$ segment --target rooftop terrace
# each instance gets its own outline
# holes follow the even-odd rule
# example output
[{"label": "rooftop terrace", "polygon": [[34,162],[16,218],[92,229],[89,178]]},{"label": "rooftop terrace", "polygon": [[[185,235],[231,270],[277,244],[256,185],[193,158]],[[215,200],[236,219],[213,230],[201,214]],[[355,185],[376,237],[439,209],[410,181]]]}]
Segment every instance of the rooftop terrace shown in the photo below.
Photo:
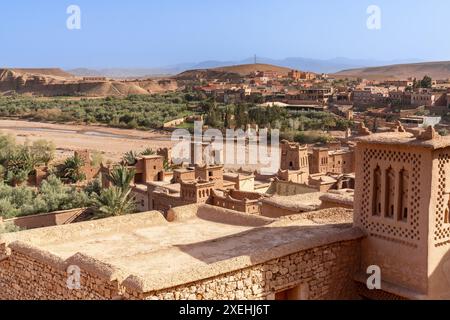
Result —
[{"label": "rooftop terrace", "polygon": [[402,145],[408,147],[414,146],[427,148],[435,150],[445,148],[450,146],[450,136],[441,136],[437,135],[434,139],[420,139],[415,136],[411,133],[405,132],[385,132],[383,133],[378,133],[356,138],[357,142],[363,142],[373,144]]},{"label": "rooftop terrace", "polygon": [[192,205],[173,209],[169,213],[167,222],[159,212],[151,212],[68,225],[26,231],[0,236],[0,242],[13,249],[61,268],[71,264],[112,279],[117,279],[126,286],[142,292],[146,292],[168,288],[248,267],[296,252],[325,244],[359,238],[363,235],[360,230],[352,227],[352,211],[341,209],[331,209],[310,213],[306,215],[285,217],[278,220],[244,214],[206,205]]}]

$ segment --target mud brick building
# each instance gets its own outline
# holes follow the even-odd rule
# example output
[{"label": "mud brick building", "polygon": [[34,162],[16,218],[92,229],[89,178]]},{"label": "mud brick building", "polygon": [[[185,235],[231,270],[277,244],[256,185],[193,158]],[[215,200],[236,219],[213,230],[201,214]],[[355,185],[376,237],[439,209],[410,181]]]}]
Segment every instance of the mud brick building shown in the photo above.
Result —
[{"label": "mud brick building", "polygon": [[[199,203],[168,209],[165,217],[159,212],[153,211],[101,220],[12,233],[0,236],[0,299],[289,299],[450,299],[450,138],[439,136],[431,127],[418,135],[400,131],[372,134],[368,130],[358,139],[355,152],[356,184],[353,209],[340,208],[301,210],[295,214],[267,217]],[[378,266],[381,270],[381,289],[369,290],[366,285],[368,266]],[[67,285],[67,279],[74,267],[79,270],[80,289],[70,290]],[[204,199],[208,195],[207,191],[186,196]],[[349,195],[345,194],[328,200],[348,201]],[[213,192],[215,181],[209,181],[208,191]]]}]

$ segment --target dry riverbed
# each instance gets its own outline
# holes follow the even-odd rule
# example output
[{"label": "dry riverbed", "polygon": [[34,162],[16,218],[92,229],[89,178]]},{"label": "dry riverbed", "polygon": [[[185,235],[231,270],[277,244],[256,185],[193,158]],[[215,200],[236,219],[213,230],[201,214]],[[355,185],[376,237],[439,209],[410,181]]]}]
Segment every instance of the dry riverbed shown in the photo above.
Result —
[{"label": "dry riverbed", "polygon": [[25,121],[21,120],[0,120],[0,133],[5,134],[10,134],[15,137],[19,143],[23,143],[27,141],[32,142],[41,139],[49,140],[54,142],[57,148],[58,157],[63,158],[73,153],[74,150],[82,150],[87,149],[91,151],[98,151],[102,153],[105,160],[118,161],[125,152],[132,150],[140,151],[150,147],[155,150],[162,147],[169,147],[174,144],[170,141],[170,133],[163,131],[147,131],[133,130],[110,128],[102,126],[81,125],[73,124],[55,124]]}]

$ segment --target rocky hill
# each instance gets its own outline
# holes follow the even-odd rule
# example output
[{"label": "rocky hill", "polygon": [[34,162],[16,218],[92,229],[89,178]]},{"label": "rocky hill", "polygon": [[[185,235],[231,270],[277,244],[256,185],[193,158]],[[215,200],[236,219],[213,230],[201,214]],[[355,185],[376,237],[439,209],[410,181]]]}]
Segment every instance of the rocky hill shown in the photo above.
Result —
[{"label": "rocky hill", "polygon": [[175,79],[180,80],[212,79],[237,79],[245,77],[257,71],[274,71],[278,73],[283,75],[287,75],[292,69],[266,64],[246,64],[242,65],[237,65],[233,66],[221,67],[209,69],[198,69],[186,71],[174,77]]},{"label": "rocky hill", "polygon": [[176,90],[177,86],[176,81],[170,79],[126,81],[120,81],[105,79],[84,79],[58,69],[0,69],[0,94],[9,95],[16,93],[21,94],[44,96],[84,96],[91,97],[114,96],[123,96],[133,94],[148,94]]},{"label": "rocky hill", "polygon": [[388,79],[392,78],[401,79],[405,79],[410,77],[414,77],[420,79],[427,75],[435,79],[446,79],[450,78],[450,61],[444,61],[440,62],[415,63],[411,64],[400,64],[376,67],[343,70],[335,74],[340,77],[346,76],[351,77],[356,77],[370,79]]}]

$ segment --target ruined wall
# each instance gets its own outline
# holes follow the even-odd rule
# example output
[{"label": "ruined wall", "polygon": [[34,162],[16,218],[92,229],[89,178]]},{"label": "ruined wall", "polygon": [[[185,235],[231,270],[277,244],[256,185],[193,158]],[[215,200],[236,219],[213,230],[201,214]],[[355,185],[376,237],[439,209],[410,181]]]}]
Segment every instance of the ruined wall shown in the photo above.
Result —
[{"label": "ruined wall", "polygon": [[269,193],[274,194],[276,194],[282,196],[288,196],[301,194],[317,192],[317,190],[310,187],[304,184],[287,181],[282,181],[278,180],[273,182],[269,191]]},{"label": "ruined wall", "polygon": [[305,184],[308,182],[309,176],[309,172],[302,171],[284,170],[286,171],[280,170],[277,177],[282,181],[297,183],[301,184]]},{"label": "ruined wall", "polygon": [[132,193],[133,199],[135,203],[137,211],[140,212],[146,212],[150,210],[149,198],[147,190],[144,190],[137,187],[136,187],[132,189]]},{"label": "ruined wall", "polygon": [[84,164],[81,169],[82,173],[84,173],[85,176],[87,181],[89,181],[93,179],[98,176],[98,175],[101,171],[101,168],[98,166],[92,166],[91,162],[91,158],[90,151],[88,150],[79,150],[74,152],[75,156],[77,156],[81,158]]}]

